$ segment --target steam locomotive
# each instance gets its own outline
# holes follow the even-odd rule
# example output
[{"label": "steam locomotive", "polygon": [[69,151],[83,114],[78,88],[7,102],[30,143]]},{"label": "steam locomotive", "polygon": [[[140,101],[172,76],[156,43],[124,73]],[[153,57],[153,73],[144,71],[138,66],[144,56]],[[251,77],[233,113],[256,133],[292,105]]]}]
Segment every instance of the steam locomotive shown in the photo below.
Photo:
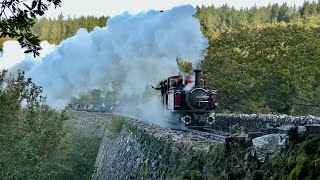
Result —
[{"label": "steam locomotive", "polygon": [[170,111],[176,117],[180,119],[186,126],[190,128],[207,127],[211,127],[215,119],[214,113],[217,108],[217,90],[211,90],[206,86],[206,82],[205,78],[201,74],[201,70],[197,69],[195,71],[195,76],[191,75],[185,76],[174,76],[168,77],[168,79],[161,83],[157,89],[161,89],[161,98],[162,104],[164,109]]}]

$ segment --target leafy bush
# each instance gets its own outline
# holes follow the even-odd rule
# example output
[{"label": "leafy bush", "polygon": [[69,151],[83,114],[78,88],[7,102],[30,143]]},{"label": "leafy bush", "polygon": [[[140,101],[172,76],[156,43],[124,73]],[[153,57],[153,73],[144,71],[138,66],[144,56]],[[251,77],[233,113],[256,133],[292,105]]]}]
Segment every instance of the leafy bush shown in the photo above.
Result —
[{"label": "leafy bush", "polygon": [[41,96],[42,88],[32,83],[31,79],[26,79],[23,72],[19,72],[16,78],[7,75],[7,71],[3,70],[0,74],[0,148],[1,146],[0,155],[0,177],[7,179],[45,179],[53,173],[52,167],[57,163],[53,154],[57,153],[57,148],[63,137],[63,133],[62,129],[63,123],[66,119],[66,116],[64,112],[59,113],[52,110],[45,105],[45,97]]},{"label": "leafy bush", "polygon": [[16,78],[8,75],[7,71],[4,70],[0,72],[0,165],[0,179],[90,179],[94,169],[94,164],[99,147],[101,138],[97,137],[87,137],[75,127],[76,119],[64,111],[59,112],[51,109],[45,105],[45,97],[41,96],[42,88],[32,83],[31,79],[26,79],[23,72],[19,72]]}]

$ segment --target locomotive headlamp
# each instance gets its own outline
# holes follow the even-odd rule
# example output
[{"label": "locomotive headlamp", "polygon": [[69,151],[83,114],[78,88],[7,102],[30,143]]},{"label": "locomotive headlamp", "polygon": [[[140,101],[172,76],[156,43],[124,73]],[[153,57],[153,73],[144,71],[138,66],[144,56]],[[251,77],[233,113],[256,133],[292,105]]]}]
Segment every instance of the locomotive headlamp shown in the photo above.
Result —
[{"label": "locomotive headlamp", "polygon": [[207,121],[209,124],[213,124],[215,120],[215,119],[214,115],[216,114],[212,113],[207,117]]},{"label": "locomotive headlamp", "polygon": [[215,120],[214,117],[209,117],[208,116],[207,121],[209,124],[213,124],[214,120]]},{"label": "locomotive headlamp", "polygon": [[190,124],[191,122],[191,117],[187,115],[181,118],[181,120],[186,124]]}]

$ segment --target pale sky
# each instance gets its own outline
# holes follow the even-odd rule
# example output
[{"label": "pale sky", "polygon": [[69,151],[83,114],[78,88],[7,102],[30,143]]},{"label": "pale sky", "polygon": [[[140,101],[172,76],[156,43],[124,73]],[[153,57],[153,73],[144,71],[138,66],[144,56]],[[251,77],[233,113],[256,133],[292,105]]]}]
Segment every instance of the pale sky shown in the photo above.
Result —
[{"label": "pale sky", "polygon": [[85,16],[89,15],[98,16],[114,16],[122,13],[125,11],[134,14],[138,13],[142,11],[152,10],[165,10],[170,9],[175,6],[190,4],[194,6],[200,5],[198,6],[204,5],[206,6],[211,5],[220,6],[227,3],[230,6],[232,6],[239,10],[242,7],[250,7],[255,5],[260,6],[266,6],[270,3],[277,3],[281,4],[285,2],[290,6],[296,4],[297,6],[301,6],[305,0],[91,0],[87,1],[81,0],[62,0],[61,7],[55,10],[54,8],[50,9],[46,14],[46,17],[56,17],[62,12],[64,16],[71,15],[71,16],[75,15],[77,17],[82,15]]}]

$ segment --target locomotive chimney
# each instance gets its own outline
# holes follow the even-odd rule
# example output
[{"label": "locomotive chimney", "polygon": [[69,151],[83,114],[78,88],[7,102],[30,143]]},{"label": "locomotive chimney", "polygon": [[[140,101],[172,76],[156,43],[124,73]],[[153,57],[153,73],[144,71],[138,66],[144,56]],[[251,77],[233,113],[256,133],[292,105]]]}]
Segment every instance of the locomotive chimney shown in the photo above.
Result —
[{"label": "locomotive chimney", "polygon": [[195,88],[199,88],[202,87],[201,78],[201,71],[202,70],[198,69],[193,70],[195,71]]}]

